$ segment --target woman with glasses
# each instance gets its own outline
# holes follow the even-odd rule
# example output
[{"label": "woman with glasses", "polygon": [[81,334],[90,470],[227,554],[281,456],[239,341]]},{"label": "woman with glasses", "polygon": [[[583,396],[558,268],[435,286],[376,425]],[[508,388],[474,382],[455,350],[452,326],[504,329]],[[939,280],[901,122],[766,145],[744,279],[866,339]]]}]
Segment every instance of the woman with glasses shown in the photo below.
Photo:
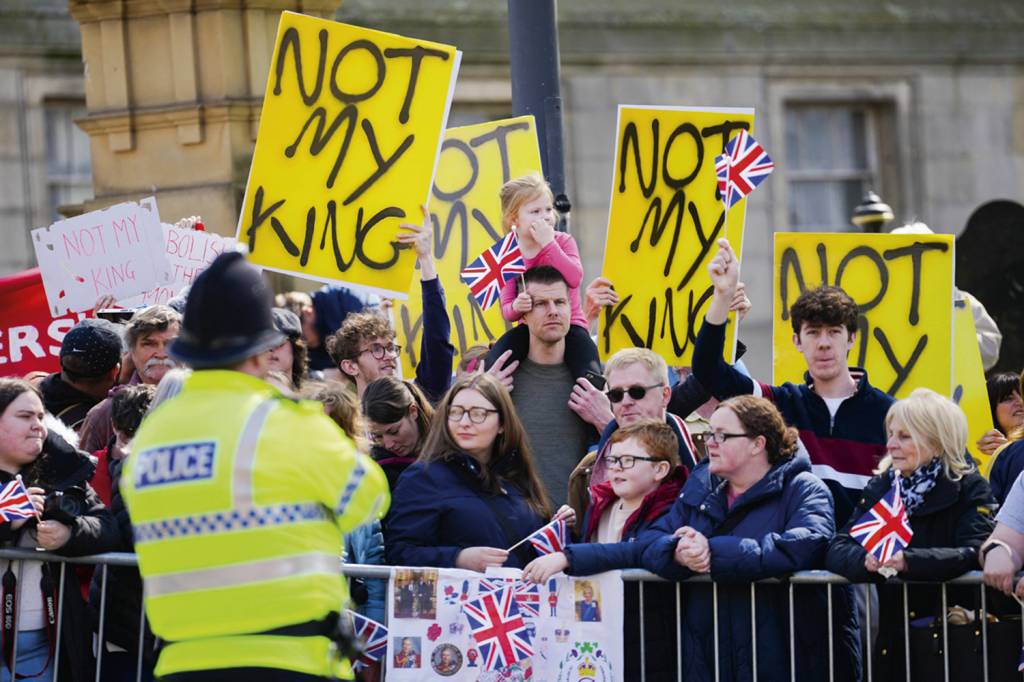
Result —
[{"label": "woman with glasses", "polygon": [[[752,636],[752,598],[756,609],[756,671],[759,679],[790,679],[789,587],[781,585],[758,585],[752,594],[751,582],[820,567],[834,530],[834,513],[831,496],[823,482],[811,473],[808,455],[798,448],[797,430],[786,426],[777,408],[767,399],[742,395],[721,403],[711,417],[707,457],[691,473],[672,509],[641,537],[644,567],[667,579],[681,580],[705,573],[717,584],[717,596],[709,584],[684,584],[681,604],[683,621],[681,658],[686,680],[715,680],[716,657],[712,615],[717,602],[719,680],[726,681],[754,679],[754,640]],[[819,587],[795,587],[797,680],[827,680],[829,655],[821,635],[828,631],[825,591]],[[850,611],[836,590],[836,613],[843,616],[836,621],[836,680],[858,669],[856,633]]]},{"label": "woman with glasses", "polygon": [[393,493],[391,510],[384,524],[387,562],[394,565],[460,568],[482,572],[489,566],[523,567],[537,555],[528,542],[509,552],[509,548],[544,525],[551,515],[550,504],[536,473],[523,428],[505,387],[490,374],[475,374],[460,376],[439,404],[420,456],[400,477]]}]

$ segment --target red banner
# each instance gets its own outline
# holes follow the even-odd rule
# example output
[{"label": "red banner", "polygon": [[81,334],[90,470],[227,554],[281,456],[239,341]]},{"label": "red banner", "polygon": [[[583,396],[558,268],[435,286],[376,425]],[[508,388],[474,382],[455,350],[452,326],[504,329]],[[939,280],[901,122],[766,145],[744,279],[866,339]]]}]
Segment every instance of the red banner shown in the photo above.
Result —
[{"label": "red banner", "polygon": [[65,334],[76,322],[85,317],[85,313],[71,313],[59,318],[53,318],[50,314],[39,268],[0,278],[0,376],[22,376],[31,371],[40,370],[51,372],[58,371],[60,346]]}]

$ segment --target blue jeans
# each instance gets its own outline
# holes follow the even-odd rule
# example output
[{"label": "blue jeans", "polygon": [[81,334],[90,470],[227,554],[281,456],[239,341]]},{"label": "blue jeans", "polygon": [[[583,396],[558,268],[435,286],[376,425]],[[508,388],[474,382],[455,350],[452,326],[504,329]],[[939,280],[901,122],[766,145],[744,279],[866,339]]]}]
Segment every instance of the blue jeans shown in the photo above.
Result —
[{"label": "blue jeans", "polygon": [[[35,675],[46,665],[47,669],[42,674],[32,678],[33,682],[50,682],[53,678],[53,668],[52,661],[48,667],[47,662],[50,652],[47,634],[45,628],[40,630],[22,631],[18,632],[17,646],[16,671],[20,676]],[[12,676],[6,665],[2,665],[2,674],[0,674],[0,682],[10,682]]]}]

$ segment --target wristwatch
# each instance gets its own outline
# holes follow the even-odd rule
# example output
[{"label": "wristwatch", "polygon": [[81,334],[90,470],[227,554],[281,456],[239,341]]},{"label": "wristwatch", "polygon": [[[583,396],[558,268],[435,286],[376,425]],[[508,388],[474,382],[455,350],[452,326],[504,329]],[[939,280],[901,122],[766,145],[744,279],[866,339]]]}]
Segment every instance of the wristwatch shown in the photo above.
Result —
[{"label": "wristwatch", "polygon": [[989,552],[998,547],[1004,548],[1010,556],[1011,560],[1015,560],[1015,554],[1009,545],[1003,541],[995,539],[990,539],[984,543],[979,552],[983,564]]}]

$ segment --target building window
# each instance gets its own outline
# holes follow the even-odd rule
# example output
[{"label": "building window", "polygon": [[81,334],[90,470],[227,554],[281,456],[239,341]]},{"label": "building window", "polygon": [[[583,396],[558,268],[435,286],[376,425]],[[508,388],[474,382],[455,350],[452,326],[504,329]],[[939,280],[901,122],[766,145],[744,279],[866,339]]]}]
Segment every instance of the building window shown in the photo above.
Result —
[{"label": "building window", "polygon": [[85,103],[80,100],[49,100],[44,103],[46,141],[48,208],[51,220],[56,221],[63,218],[57,209],[61,206],[80,203],[92,197],[92,186],[89,141],[88,135],[74,124],[74,118],[85,114]]},{"label": "building window", "polygon": [[790,103],[786,105],[786,171],[788,186],[788,220],[790,229],[812,231],[855,230],[849,219],[866,190],[873,189],[886,197],[894,188],[886,186],[886,181],[896,171],[887,167],[885,148],[893,126],[893,108],[884,104]]}]

